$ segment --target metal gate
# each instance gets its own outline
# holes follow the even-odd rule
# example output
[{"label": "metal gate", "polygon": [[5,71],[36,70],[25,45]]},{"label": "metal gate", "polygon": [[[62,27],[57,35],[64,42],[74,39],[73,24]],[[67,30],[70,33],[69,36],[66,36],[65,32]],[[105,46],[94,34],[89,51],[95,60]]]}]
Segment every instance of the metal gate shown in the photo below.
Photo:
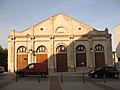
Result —
[{"label": "metal gate", "polygon": [[23,68],[28,65],[28,54],[17,54],[17,69]]},{"label": "metal gate", "polygon": [[57,68],[57,72],[67,72],[68,71],[67,64],[67,53],[58,53],[60,54],[56,54],[56,60]]}]

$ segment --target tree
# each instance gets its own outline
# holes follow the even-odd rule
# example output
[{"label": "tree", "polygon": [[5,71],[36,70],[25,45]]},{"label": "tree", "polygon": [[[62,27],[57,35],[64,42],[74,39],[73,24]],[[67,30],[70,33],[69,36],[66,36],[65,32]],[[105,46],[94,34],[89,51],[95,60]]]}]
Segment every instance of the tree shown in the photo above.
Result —
[{"label": "tree", "polygon": [[6,69],[4,70],[7,71],[8,62],[8,58],[7,60],[8,56],[8,49],[6,47],[4,50],[0,44],[0,66],[2,66]]}]

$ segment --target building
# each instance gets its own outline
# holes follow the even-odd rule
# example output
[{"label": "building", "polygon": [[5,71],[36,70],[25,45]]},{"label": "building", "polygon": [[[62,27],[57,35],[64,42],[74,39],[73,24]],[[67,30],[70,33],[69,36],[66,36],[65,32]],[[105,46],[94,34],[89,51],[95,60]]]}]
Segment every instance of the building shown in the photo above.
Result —
[{"label": "building", "polygon": [[116,51],[113,51],[113,64],[115,67],[118,63],[118,59],[116,55]]},{"label": "building", "polygon": [[112,53],[111,34],[109,34],[108,29],[102,30],[104,31],[99,31],[91,27],[72,18],[72,17],[61,14],[60,14],[53,16],[44,21],[37,24],[23,31],[19,32],[18,32],[13,29],[11,33],[8,37],[8,70],[11,72],[24,67],[28,64],[31,63],[43,62],[48,64],[49,71],[52,72],[61,72],[74,71],[87,70],[91,68],[94,68],[106,65],[111,65],[113,64]]},{"label": "building", "polygon": [[119,62],[120,60],[120,25],[118,25],[114,28],[115,34],[115,44],[116,52],[118,60]]},{"label": "building", "polygon": [[115,43],[116,53],[117,61],[117,65],[116,66],[119,70],[120,72],[120,25],[118,25],[114,28],[115,36],[114,34]]}]

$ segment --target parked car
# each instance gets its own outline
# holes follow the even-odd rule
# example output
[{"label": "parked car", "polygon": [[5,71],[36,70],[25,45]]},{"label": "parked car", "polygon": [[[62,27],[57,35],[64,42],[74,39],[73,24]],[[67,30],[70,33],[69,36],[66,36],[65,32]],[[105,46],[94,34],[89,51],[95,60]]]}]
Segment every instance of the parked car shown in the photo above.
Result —
[{"label": "parked car", "polygon": [[117,67],[111,66],[103,66],[105,67],[100,67],[96,69],[89,72],[88,76],[91,76],[92,78],[97,77],[105,77],[103,76],[107,77],[111,77],[118,78],[119,76],[119,71],[115,68]]},{"label": "parked car", "polygon": [[0,66],[0,73],[4,73],[4,67]]},{"label": "parked car", "polygon": [[43,78],[47,76],[45,75],[48,75],[48,67],[46,63],[32,63],[30,64],[24,68],[20,69],[18,69],[15,73],[19,75],[20,77],[24,77],[26,75],[36,75],[40,74],[42,78],[43,76]]}]

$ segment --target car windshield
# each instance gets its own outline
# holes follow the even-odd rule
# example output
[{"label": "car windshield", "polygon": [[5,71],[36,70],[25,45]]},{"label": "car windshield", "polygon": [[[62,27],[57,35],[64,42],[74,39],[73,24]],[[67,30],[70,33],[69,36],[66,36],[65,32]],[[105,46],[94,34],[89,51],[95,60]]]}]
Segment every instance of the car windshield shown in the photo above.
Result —
[{"label": "car windshield", "polygon": [[100,67],[95,70],[99,70],[103,68],[104,67]]}]

